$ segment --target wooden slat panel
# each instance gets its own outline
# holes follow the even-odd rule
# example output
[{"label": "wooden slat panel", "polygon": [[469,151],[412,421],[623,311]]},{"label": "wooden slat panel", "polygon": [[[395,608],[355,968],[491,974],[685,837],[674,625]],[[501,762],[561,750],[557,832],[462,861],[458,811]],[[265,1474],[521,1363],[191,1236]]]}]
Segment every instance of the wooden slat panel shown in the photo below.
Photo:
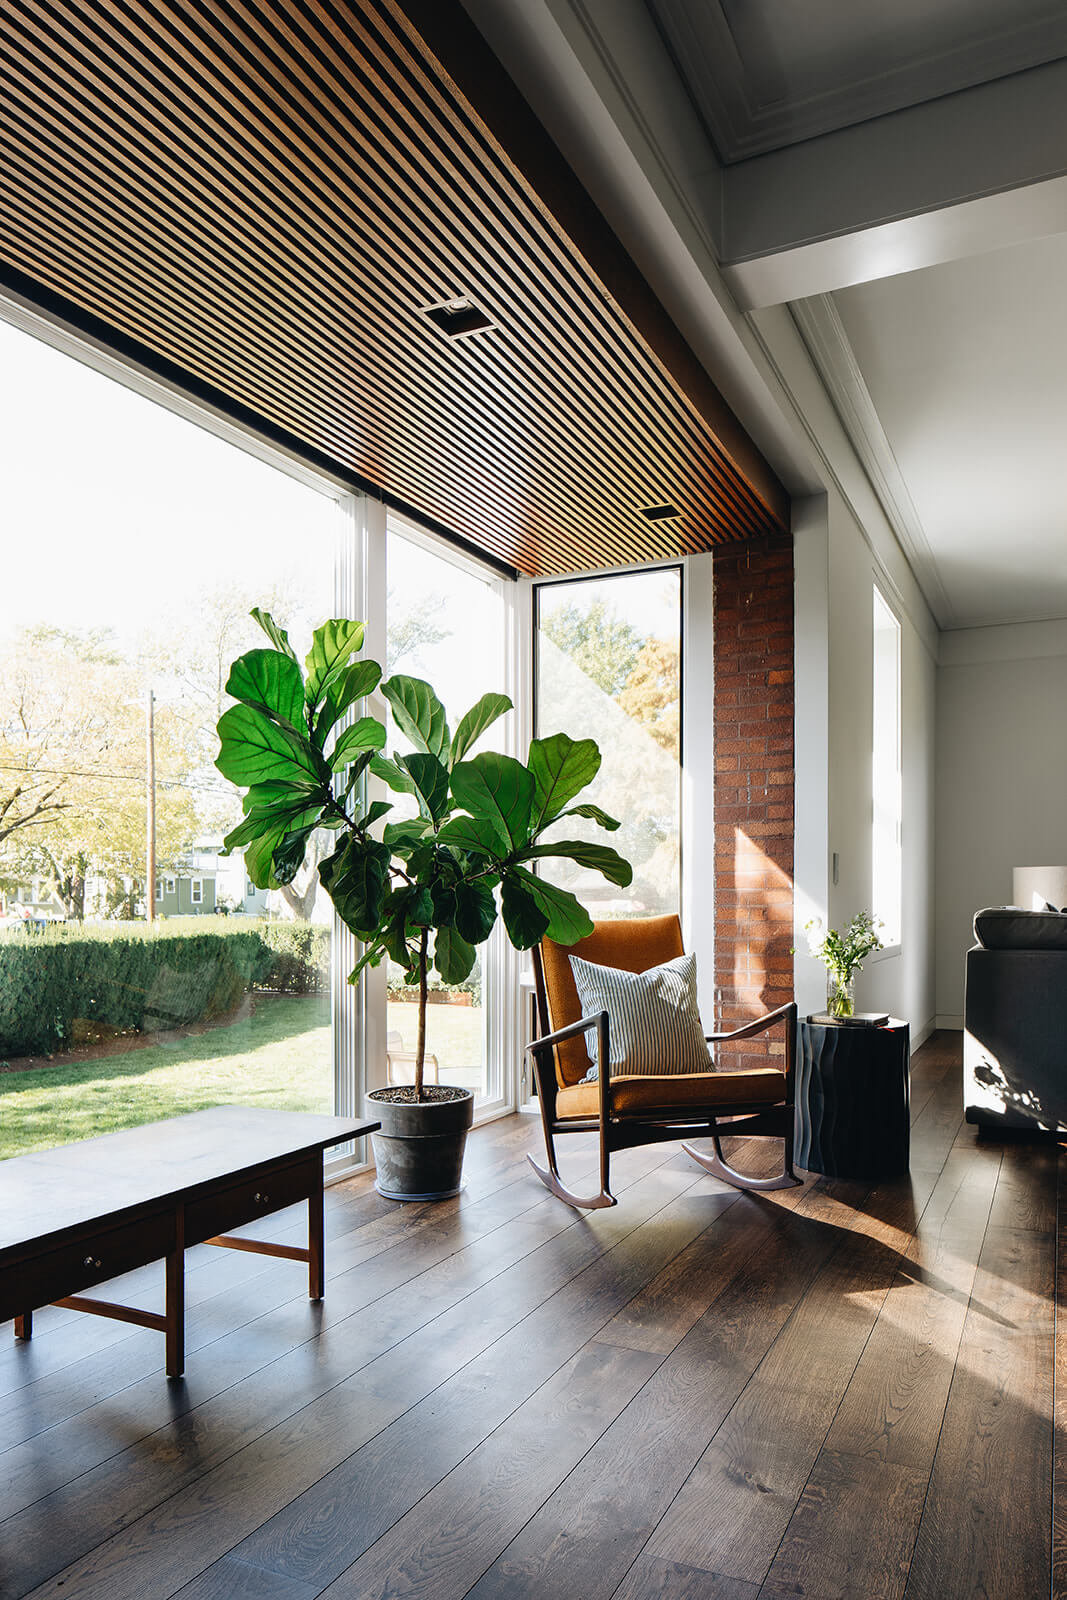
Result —
[{"label": "wooden slat panel", "polygon": [[[128,0],[102,7],[85,0],[10,0],[0,61],[0,281],[114,340],[116,347],[332,468],[523,572],[536,573],[668,557],[763,534],[785,523],[785,495],[454,0],[399,4],[383,0]],[[467,340],[446,341],[419,308],[469,293],[496,326]],[[499,115],[510,105],[520,169],[500,139]],[[650,525],[640,507],[670,501],[680,519]]]}]

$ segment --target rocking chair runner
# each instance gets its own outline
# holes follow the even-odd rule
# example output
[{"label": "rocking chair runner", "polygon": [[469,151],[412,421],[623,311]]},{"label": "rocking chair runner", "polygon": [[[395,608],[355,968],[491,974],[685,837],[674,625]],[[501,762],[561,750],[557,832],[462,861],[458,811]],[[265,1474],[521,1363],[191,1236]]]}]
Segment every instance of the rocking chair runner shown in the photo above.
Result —
[{"label": "rocking chair runner", "polygon": [[[569,959],[572,953],[596,964],[639,973],[684,954],[677,916],[599,922],[591,935],[568,948],[546,939],[533,953],[540,1036],[526,1048],[534,1064],[548,1160],[547,1169],[527,1156],[548,1190],[573,1206],[590,1210],[617,1204],[610,1188],[610,1152],[653,1142],[683,1138],[711,1138],[713,1155],[683,1143],[684,1151],[707,1171],[739,1188],[770,1191],[799,1183],[793,1172],[794,1084],[797,1006],[789,1003],[734,1031],[706,1036],[710,1045],[752,1037],[780,1023],[785,1031],[785,1071],[765,1065],[736,1072],[716,1072],[710,1059],[708,1072],[654,1076],[609,1073],[609,1013],[583,1017]],[[554,1135],[573,1132],[596,1132],[600,1147],[600,1190],[592,1197],[580,1197],[562,1184],[556,1162]],[[780,1137],[784,1142],[783,1172],[770,1178],[750,1178],[730,1167],[722,1156],[721,1137]],[[598,1081],[584,1081],[591,1064],[585,1037],[594,1026],[597,1031]]]}]

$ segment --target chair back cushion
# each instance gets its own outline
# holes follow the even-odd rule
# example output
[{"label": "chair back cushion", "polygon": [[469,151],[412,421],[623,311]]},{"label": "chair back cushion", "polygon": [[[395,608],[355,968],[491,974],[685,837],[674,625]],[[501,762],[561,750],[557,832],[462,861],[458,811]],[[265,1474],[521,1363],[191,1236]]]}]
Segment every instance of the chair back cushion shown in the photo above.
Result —
[{"label": "chair back cushion", "polygon": [[[609,1013],[609,1076],[624,1074],[644,1076],[680,1075],[707,1072],[712,1065],[697,1006],[695,954],[686,954],[639,974],[590,963],[572,955],[571,964],[584,1015]],[[595,1059],[585,1079],[594,1082],[599,1071]],[[590,1053],[595,1054],[595,1032],[586,1036]]]},{"label": "chair back cushion", "polygon": [[[544,980],[549,1029],[553,1031],[577,1021],[583,1014],[569,958],[572,954],[592,963],[631,972],[641,972],[660,965],[684,953],[680,923],[677,914],[651,918],[623,919],[595,923],[593,933],[569,948],[548,939],[542,941],[538,953]],[[557,1080],[561,1088],[583,1080],[592,1065],[583,1036],[560,1044],[555,1053]]]}]

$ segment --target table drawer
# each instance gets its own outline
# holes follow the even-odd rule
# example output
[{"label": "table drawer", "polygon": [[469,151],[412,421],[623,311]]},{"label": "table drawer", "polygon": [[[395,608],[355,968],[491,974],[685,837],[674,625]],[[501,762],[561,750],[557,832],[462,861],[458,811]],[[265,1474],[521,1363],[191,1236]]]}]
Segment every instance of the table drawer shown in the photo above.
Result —
[{"label": "table drawer", "polygon": [[302,1161],[283,1166],[199,1196],[185,1203],[185,1243],[189,1246],[252,1221],[305,1199],[314,1192],[321,1178],[322,1156],[317,1154]]},{"label": "table drawer", "polygon": [[175,1247],[176,1219],[172,1208],[123,1225],[86,1232],[77,1239],[54,1249],[47,1249],[21,1263],[8,1264],[0,1275],[0,1320],[43,1306],[166,1256]]}]

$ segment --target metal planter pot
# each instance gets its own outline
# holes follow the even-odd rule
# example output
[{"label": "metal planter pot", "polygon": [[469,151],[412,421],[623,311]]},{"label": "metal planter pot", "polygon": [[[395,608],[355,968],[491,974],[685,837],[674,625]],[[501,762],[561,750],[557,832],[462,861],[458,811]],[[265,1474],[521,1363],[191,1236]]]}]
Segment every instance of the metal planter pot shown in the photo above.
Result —
[{"label": "metal planter pot", "polygon": [[404,1201],[432,1201],[453,1197],[462,1188],[462,1167],[466,1138],[473,1119],[474,1094],[470,1091],[462,1091],[463,1098],[443,1101],[395,1102],[378,1097],[389,1093],[388,1089],[369,1093],[364,1099],[370,1115],[382,1125],[372,1137],[377,1174],[375,1187],[383,1197]]}]

